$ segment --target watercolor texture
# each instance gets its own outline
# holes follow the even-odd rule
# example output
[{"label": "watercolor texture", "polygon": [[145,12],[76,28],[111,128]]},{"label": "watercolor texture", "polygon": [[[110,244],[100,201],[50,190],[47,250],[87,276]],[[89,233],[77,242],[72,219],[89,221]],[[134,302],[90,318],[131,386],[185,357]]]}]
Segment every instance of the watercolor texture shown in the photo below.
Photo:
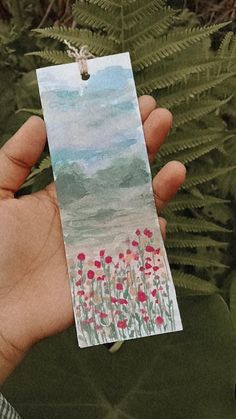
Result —
[{"label": "watercolor texture", "polygon": [[83,347],[168,332],[182,330],[182,326],[169,266],[159,227],[153,196],[150,171],[129,54],[124,53],[88,60],[89,79],[85,81],[81,79],[77,63],[54,66],[38,69],[37,76],[46,125],[61,218],[79,346]]}]

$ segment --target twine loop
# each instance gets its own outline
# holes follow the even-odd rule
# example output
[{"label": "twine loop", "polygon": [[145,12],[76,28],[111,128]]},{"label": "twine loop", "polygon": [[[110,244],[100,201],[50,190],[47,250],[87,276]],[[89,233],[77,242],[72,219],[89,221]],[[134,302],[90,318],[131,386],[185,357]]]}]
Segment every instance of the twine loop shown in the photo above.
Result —
[{"label": "twine loop", "polygon": [[87,60],[95,57],[89,50],[87,45],[85,45],[81,46],[80,50],[73,46],[66,40],[63,42],[67,45],[68,49],[66,51],[69,57],[75,59],[79,66],[81,76],[83,80],[87,80],[90,76],[88,73],[88,69]]}]

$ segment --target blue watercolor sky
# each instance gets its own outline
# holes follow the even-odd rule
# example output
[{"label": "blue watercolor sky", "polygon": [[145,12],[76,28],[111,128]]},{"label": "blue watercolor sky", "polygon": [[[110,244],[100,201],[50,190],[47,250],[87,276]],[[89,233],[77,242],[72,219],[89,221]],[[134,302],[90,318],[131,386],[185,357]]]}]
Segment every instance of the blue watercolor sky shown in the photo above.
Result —
[{"label": "blue watercolor sky", "polygon": [[88,81],[83,81],[80,76],[77,63],[49,67],[37,70],[37,74],[44,107],[46,106],[45,119],[50,140],[50,148],[54,165],[59,165],[66,161],[78,161],[86,172],[90,174],[108,166],[114,157],[116,158],[134,155],[146,159],[141,139],[143,135],[139,117],[136,110],[137,104],[132,72],[130,64],[129,54],[122,54],[122,66],[120,54],[108,57],[104,57],[88,61],[88,68],[91,75]]}]

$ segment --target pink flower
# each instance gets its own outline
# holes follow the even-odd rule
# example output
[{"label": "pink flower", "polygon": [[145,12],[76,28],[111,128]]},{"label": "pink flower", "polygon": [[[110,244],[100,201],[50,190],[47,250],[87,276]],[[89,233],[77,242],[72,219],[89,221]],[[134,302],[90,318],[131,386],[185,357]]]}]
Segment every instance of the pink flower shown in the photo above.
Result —
[{"label": "pink flower", "polygon": [[116,285],[116,289],[119,290],[123,290],[123,284],[121,283],[117,283]]},{"label": "pink flower", "polygon": [[79,286],[83,283],[81,282],[83,281],[79,280],[77,281],[76,282],[76,286]]},{"label": "pink flower", "polygon": [[127,326],[127,319],[123,319],[125,320],[119,320],[117,323],[117,327],[123,329],[125,329]]},{"label": "pink flower", "polygon": [[142,265],[139,269],[139,271],[143,272],[145,269]]},{"label": "pink flower", "polygon": [[132,242],[132,246],[137,247],[139,244],[137,241],[133,240]]},{"label": "pink flower", "polygon": [[155,271],[159,270],[159,267],[158,266],[154,266],[153,269]]},{"label": "pink flower", "polygon": [[117,300],[119,304],[123,305],[127,305],[128,303],[129,302],[125,299],[121,298]]},{"label": "pink flower", "polygon": [[117,298],[113,297],[111,297],[111,301],[112,303],[116,303],[118,301]]},{"label": "pink flower", "polygon": [[144,302],[148,299],[147,298],[146,294],[142,291],[138,291],[137,297],[139,302]]},{"label": "pink flower", "polygon": [[149,269],[153,266],[151,264],[147,263],[145,263],[145,269]]},{"label": "pink flower", "polygon": [[82,261],[85,260],[85,254],[83,253],[79,253],[77,256],[78,260]]},{"label": "pink flower", "polygon": [[82,296],[86,293],[82,290],[80,291],[78,291],[77,294],[78,295]]},{"label": "pink flower", "polygon": [[109,315],[105,314],[107,313],[101,312],[99,316],[102,320],[103,319],[107,317]]},{"label": "pink flower", "polygon": [[143,308],[141,308],[140,311],[143,315],[144,314],[146,313],[146,310]]},{"label": "pink flower", "polygon": [[145,228],[144,232],[144,236],[145,235],[149,238],[150,238],[154,235],[153,234],[149,229]]},{"label": "pink flower", "polygon": [[149,319],[149,317],[148,316],[144,316],[143,319],[146,323]]},{"label": "pink flower", "polygon": [[89,270],[87,273],[88,280],[89,279],[93,280],[92,279],[94,278],[95,274],[93,270]]},{"label": "pink flower", "polygon": [[124,257],[124,253],[119,253],[119,259],[123,259]]},{"label": "pink flower", "polygon": [[161,326],[164,322],[163,318],[161,316],[157,316],[155,322],[156,320],[157,325]]},{"label": "pink flower", "polygon": [[149,261],[153,260],[149,257],[146,257],[147,262],[148,261]]},{"label": "pink flower", "polygon": [[151,293],[153,297],[155,297],[157,293],[157,290],[155,289],[153,289]]},{"label": "pink flower", "polygon": [[97,326],[96,324],[95,329],[98,331],[102,329],[102,326],[98,325]]},{"label": "pink flower", "polygon": [[101,256],[99,257],[104,257],[105,253],[105,250],[100,250],[99,255]]},{"label": "pink flower", "polygon": [[126,253],[129,254],[131,254],[132,253],[130,249],[127,249]]},{"label": "pink flower", "polygon": [[159,302],[158,298],[157,300],[156,298],[155,303],[158,304]]},{"label": "pink flower", "polygon": [[115,310],[114,315],[120,315],[122,312],[119,310]]},{"label": "pink flower", "polygon": [[158,289],[159,291],[163,291],[163,287],[161,285]]},{"label": "pink flower", "polygon": [[97,260],[95,260],[94,264],[97,268],[101,268],[101,262]]},{"label": "pink flower", "polygon": [[134,254],[134,260],[139,260],[139,255],[138,254]]},{"label": "pink flower", "polygon": [[79,269],[78,272],[79,275],[82,275],[82,270]]},{"label": "pink flower", "polygon": [[119,267],[119,263],[116,263],[115,266],[116,269],[120,268]]},{"label": "pink flower", "polygon": [[[160,248],[159,248],[155,250],[155,254],[159,255],[160,253]],[[157,260],[160,261],[160,259]]]},{"label": "pink flower", "polygon": [[146,251],[149,252],[154,252],[155,250],[152,246],[148,245],[147,247],[146,245]]},{"label": "pink flower", "polygon": [[110,264],[112,261],[112,257],[110,256],[106,256],[105,258],[105,262],[108,264]]},{"label": "pink flower", "polygon": [[135,232],[136,235],[139,236],[140,236],[141,232],[138,228]]}]

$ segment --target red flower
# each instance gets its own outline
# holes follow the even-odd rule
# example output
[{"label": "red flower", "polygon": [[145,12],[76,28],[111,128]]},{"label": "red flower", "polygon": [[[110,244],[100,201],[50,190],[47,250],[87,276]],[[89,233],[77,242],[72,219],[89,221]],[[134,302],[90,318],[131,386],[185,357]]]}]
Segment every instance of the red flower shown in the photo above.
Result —
[{"label": "red flower", "polygon": [[133,240],[132,242],[132,246],[137,247],[139,244],[137,241]]},{"label": "red flower", "polygon": [[117,327],[123,329],[127,327],[127,319],[123,319],[125,320],[119,320],[117,323]]},{"label": "red flower", "polygon": [[149,261],[153,260],[149,257],[146,257],[147,262],[148,261]]},{"label": "red flower", "polygon": [[159,270],[159,267],[158,266],[154,266],[153,269],[155,271]]},{"label": "red flower", "polygon": [[138,291],[138,293],[137,297],[139,302],[143,302],[147,300],[147,298],[146,294],[142,291]]},{"label": "red flower", "polygon": [[127,249],[126,253],[129,254],[131,254],[132,253],[130,249]]},{"label": "red flower", "polygon": [[134,254],[134,260],[139,260],[139,255],[138,254]]},{"label": "red flower", "polygon": [[86,293],[82,290],[80,291],[78,291],[77,294],[78,295],[82,296]]},{"label": "red flower", "polygon": [[125,299],[121,298],[117,300],[119,304],[123,305],[127,305],[128,303],[129,302]]},{"label": "red flower", "polygon": [[141,232],[138,228],[135,232],[136,235],[139,236],[140,236]]},{"label": "red flower", "polygon": [[88,280],[89,279],[93,280],[92,279],[94,278],[95,274],[93,270],[89,270],[87,273]]},{"label": "red flower", "polygon": [[76,281],[76,286],[80,286],[82,282],[83,281],[80,280]]},{"label": "red flower", "polygon": [[101,262],[97,260],[95,260],[94,264],[97,268],[101,268]]},{"label": "red flower", "polygon": [[157,290],[155,289],[153,289],[151,293],[153,297],[155,297],[157,293]]},{"label": "red flower", "polygon": [[145,263],[145,269],[149,269],[153,266],[151,264],[147,263]]},{"label": "red flower", "polygon": [[[155,254],[159,255],[160,253],[160,248],[159,248],[155,250]],[[157,260],[160,261],[160,259]]]},{"label": "red flower", "polygon": [[79,253],[77,256],[78,260],[82,261],[85,260],[85,254],[83,253]]},{"label": "red flower", "polygon": [[139,269],[139,271],[143,272],[145,269],[142,265]]},{"label": "red flower", "polygon": [[157,325],[161,326],[164,322],[163,318],[161,316],[157,316],[155,322],[156,320]]},{"label": "red flower", "polygon": [[78,270],[78,274],[81,275],[82,275],[82,270]]},{"label": "red flower", "polygon": [[159,303],[158,299],[156,299],[155,302],[157,305]]},{"label": "red flower", "polygon": [[149,252],[154,252],[155,250],[152,246],[148,245],[147,247],[146,245],[146,251]]},{"label": "red flower", "polygon": [[103,319],[107,317],[109,315],[103,312],[101,312],[99,316],[102,320]]},{"label": "red flower", "polygon": [[113,297],[111,297],[111,301],[112,303],[116,303],[118,301],[117,298]]},{"label": "red flower", "polygon": [[117,283],[116,285],[116,289],[119,290],[123,290],[123,284],[121,283]]},{"label": "red flower", "polygon": [[124,257],[124,253],[119,253],[119,259],[123,259]]},{"label": "red flower", "polygon": [[112,261],[112,257],[110,256],[106,256],[105,258],[105,262],[108,264],[110,264]]},{"label": "red flower", "polygon": [[99,257],[104,257],[105,253],[105,250],[100,250],[99,255],[101,256]]},{"label": "red flower", "polygon": [[145,228],[144,232],[144,236],[145,235],[149,238],[150,238],[154,235],[153,234],[149,229]]},{"label": "red flower", "polygon": [[149,319],[149,317],[148,316],[144,316],[143,319],[146,323]]}]

